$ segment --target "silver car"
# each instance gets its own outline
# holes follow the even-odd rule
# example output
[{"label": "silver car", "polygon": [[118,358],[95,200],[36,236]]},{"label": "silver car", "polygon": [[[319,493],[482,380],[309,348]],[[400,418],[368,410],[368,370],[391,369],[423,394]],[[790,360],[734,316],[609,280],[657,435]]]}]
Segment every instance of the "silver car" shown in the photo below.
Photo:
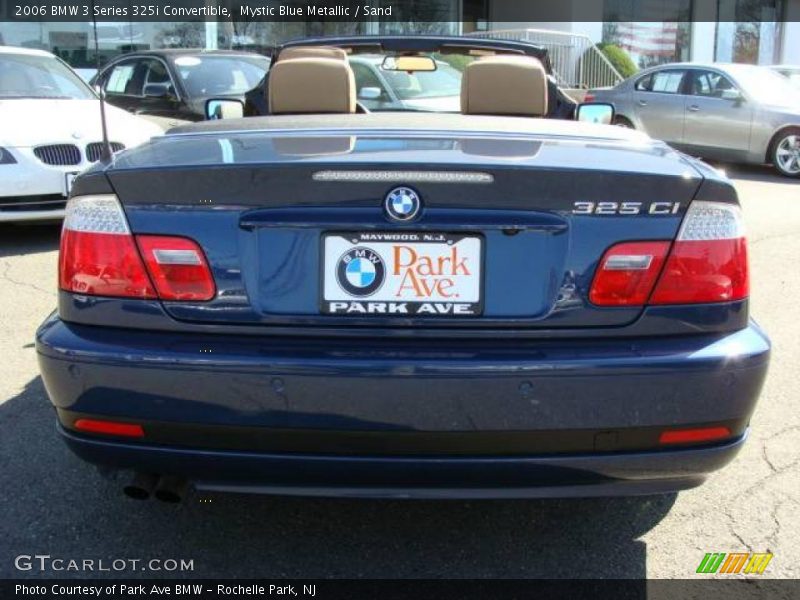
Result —
[{"label": "silver car", "polygon": [[690,154],[723,161],[754,163],[770,163],[783,175],[800,178],[800,92],[784,77],[765,67],[735,64],[676,63],[643,70],[613,88],[592,90],[593,101],[612,103],[615,107],[617,124],[642,130]]}]

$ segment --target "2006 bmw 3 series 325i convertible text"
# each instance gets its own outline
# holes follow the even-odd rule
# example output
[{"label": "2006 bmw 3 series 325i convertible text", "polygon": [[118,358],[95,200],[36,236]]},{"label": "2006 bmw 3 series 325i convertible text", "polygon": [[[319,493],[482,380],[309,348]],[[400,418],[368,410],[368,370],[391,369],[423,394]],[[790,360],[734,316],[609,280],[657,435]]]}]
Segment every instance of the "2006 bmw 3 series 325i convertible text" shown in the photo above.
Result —
[{"label": "2006 bmw 3 series 325i convertible text", "polygon": [[[748,315],[748,268],[741,212],[733,186],[719,173],[638,132],[587,122],[611,107],[580,105],[577,119],[555,117],[546,56],[532,45],[482,40],[410,38],[405,52],[396,50],[401,38],[373,39],[362,49],[353,38],[287,46],[273,59],[267,93],[271,115],[190,124],[94,167],[76,180],[65,219],[60,252],[58,309],[37,332],[37,348],[45,387],[57,411],[59,433],[78,456],[90,462],[139,474],[128,494],[178,500],[185,488],[286,494],[464,498],[575,496],[660,493],[693,487],[730,461],[743,444],[768,365],[769,340]],[[352,71],[344,55],[385,52],[382,67],[411,89],[430,90],[424,78],[459,51],[461,114],[415,110],[371,112],[359,107]]]}]

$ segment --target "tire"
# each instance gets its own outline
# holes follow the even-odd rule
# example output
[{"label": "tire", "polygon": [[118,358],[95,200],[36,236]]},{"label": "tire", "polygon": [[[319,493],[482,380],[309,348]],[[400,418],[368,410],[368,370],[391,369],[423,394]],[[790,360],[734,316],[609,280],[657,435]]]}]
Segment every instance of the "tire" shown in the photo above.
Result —
[{"label": "tire", "polygon": [[635,129],[635,128],[632,122],[626,118],[621,116],[615,116],[613,121],[613,125],[619,126],[625,128],[631,129]]},{"label": "tire", "polygon": [[800,128],[790,128],[781,132],[776,136],[771,145],[771,149],[769,158],[776,170],[782,175],[794,178],[800,178]]}]

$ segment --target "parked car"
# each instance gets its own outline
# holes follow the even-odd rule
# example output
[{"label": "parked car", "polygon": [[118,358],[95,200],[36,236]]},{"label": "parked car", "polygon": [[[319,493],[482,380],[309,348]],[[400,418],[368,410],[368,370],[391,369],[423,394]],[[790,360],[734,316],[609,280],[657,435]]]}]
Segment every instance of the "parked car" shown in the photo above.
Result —
[{"label": "parked car", "polygon": [[187,49],[162,49],[122,55],[108,64],[92,79],[91,84],[102,88],[109,103],[126,110],[162,122],[174,124],[203,120],[206,100],[210,97],[244,98],[245,93],[262,81],[270,60],[262,55],[238,51]]},{"label": "parked car", "polygon": [[461,72],[443,61],[436,61],[436,71],[416,72],[409,73],[381,68],[386,56],[381,54],[350,56],[348,60],[355,77],[358,101],[369,110],[415,110],[456,112],[460,110],[460,92]]},{"label": "parked car", "polygon": [[[65,205],[74,177],[101,157],[102,137],[99,99],[93,90],[61,60],[45,51],[2,46],[0,50],[0,222],[57,219],[63,217]],[[162,133],[161,129],[150,123],[113,107],[107,107],[106,117],[111,145],[114,151],[132,147]]]},{"label": "parked car", "polygon": [[58,430],[71,449],[85,461],[138,473],[125,490],[131,497],[179,501],[186,489],[328,496],[494,498],[665,493],[698,485],[742,448],[767,368],[770,341],[748,315],[748,270],[742,217],[734,186],[719,172],[643,134],[610,125],[610,105],[580,105],[576,122],[549,117],[548,82],[540,48],[525,43],[466,38],[398,37],[368,41],[394,57],[391,68],[408,73],[429,71],[439,50],[483,57],[466,66],[461,82],[461,114],[414,111],[357,112],[355,79],[343,53],[358,50],[341,38],[279,54],[269,76],[270,116],[210,121],[181,127],[82,175],[75,182],[60,245],[58,309],[37,330],[36,345],[44,385],[56,410]]},{"label": "parked car", "polygon": [[718,160],[759,164],[771,163],[781,175],[800,178],[800,93],[784,78],[767,68],[740,64],[717,64],[682,63],[665,65],[644,70],[609,90],[592,90],[591,97],[597,101],[614,103],[618,124],[639,129],[690,154]]}]

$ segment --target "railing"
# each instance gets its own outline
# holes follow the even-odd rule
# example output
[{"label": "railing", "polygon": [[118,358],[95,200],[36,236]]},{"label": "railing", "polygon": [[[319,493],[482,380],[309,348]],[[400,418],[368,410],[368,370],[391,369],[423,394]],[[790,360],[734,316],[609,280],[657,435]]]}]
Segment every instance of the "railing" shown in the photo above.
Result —
[{"label": "railing", "polygon": [[574,88],[590,88],[614,86],[624,79],[587,35],[547,30],[531,29],[516,29],[514,30],[499,30],[471,33],[470,36],[523,41],[539,45],[547,49],[554,74],[560,86]]}]

